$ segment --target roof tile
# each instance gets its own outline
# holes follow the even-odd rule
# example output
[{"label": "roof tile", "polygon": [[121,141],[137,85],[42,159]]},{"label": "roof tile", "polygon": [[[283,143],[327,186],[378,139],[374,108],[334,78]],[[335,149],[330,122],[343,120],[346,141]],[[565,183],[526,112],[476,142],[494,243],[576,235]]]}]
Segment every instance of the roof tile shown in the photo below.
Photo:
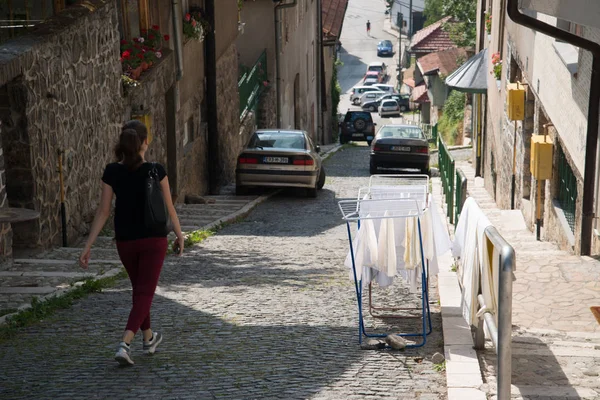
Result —
[{"label": "roof tile", "polygon": [[348,4],[348,0],[322,0],[322,26],[324,38],[328,40],[334,40],[339,38],[341,33],[346,10]]},{"label": "roof tile", "polygon": [[443,50],[455,47],[457,46],[450,38],[449,34],[443,28],[443,24],[449,21],[451,17],[448,16],[416,32],[412,39],[410,50],[412,52],[431,52]]},{"label": "roof tile", "polygon": [[431,53],[421,57],[417,60],[417,64],[422,74],[427,74],[437,70],[442,74],[447,76],[458,68],[458,59],[461,58],[467,59],[467,53],[465,48],[453,48],[437,52]]}]

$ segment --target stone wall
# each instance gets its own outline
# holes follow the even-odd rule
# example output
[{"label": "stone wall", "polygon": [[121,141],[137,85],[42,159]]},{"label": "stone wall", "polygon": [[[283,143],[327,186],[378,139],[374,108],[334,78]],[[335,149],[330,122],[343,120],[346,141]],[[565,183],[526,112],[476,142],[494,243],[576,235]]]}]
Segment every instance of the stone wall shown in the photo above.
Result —
[{"label": "stone wall", "polygon": [[277,127],[277,107],[276,102],[277,100],[275,87],[271,86],[262,93],[259,101],[257,113],[257,125],[259,129],[268,129]]},{"label": "stone wall", "polygon": [[[0,226],[0,264],[6,262],[12,255],[12,241],[13,235],[12,228],[10,223],[2,223]],[[5,172],[4,153],[0,144],[0,208],[8,207],[8,202],[5,181]]]},{"label": "stone wall", "polygon": [[[26,247],[48,246],[60,244],[61,233],[58,164],[58,151],[64,151],[64,171],[68,233],[70,239],[84,233],[82,227],[92,219],[99,200],[100,178],[106,163],[110,160],[111,150],[118,133],[122,115],[117,9],[114,1],[91,0],[90,7],[73,7],[37,26],[33,33],[0,46],[0,85],[7,85],[3,91],[10,94],[3,104],[14,112],[9,115],[2,113],[2,125],[11,127],[2,130],[3,145],[11,151],[11,160],[7,159],[7,192],[10,205],[37,209],[41,213],[40,220],[13,225],[15,246]],[[13,188],[25,189],[19,195]]]},{"label": "stone wall", "polygon": [[235,43],[232,43],[227,50],[217,61],[217,119],[219,139],[219,155],[221,175],[221,184],[232,182],[235,180],[235,170],[238,154],[247,139],[240,134],[239,106],[239,97],[237,89],[237,68],[232,67],[237,65],[237,53]]}]

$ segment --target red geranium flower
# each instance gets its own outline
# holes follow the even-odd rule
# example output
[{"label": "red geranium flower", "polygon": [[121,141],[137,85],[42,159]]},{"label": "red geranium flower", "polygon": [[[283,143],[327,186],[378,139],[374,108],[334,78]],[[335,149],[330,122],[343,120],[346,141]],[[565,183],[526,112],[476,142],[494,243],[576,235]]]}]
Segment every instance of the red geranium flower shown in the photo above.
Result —
[{"label": "red geranium flower", "polygon": [[151,40],[155,39],[155,36],[151,34],[150,34],[148,38]]},{"label": "red geranium flower", "polygon": [[125,59],[129,59],[131,54],[129,50],[128,52],[127,50],[122,53],[122,58]]},{"label": "red geranium flower", "polygon": [[197,23],[195,19],[193,20],[192,20],[191,24],[194,28],[197,24]]},{"label": "red geranium flower", "polygon": [[170,37],[169,35],[164,35],[164,39],[165,41],[169,41]]},{"label": "red geranium flower", "polygon": [[121,43],[123,45],[127,44],[128,43],[127,40],[121,40],[120,44]]},{"label": "red geranium flower", "polygon": [[158,25],[153,25],[152,28],[153,30],[157,30],[158,31],[160,29]]},{"label": "red geranium flower", "polygon": [[144,55],[140,53],[139,55],[138,53],[138,58],[141,59],[145,58],[144,57]]},{"label": "red geranium flower", "polygon": [[188,21],[189,22],[191,18],[191,14],[190,13],[186,13],[185,17],[185,21]]}]

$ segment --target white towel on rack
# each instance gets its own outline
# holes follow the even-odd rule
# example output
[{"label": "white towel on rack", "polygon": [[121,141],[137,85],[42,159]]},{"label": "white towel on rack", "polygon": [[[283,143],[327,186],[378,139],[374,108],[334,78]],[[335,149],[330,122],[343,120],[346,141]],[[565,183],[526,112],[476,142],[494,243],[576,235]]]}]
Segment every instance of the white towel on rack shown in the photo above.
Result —
[{"label": "white towel on rack", "polygon": [[404,255],[404,266],[406,270],[415,270],[421,263],[420,244],[418,228],[418,222],[417,218],[414,217],[410,218],[406,218],[405,223],[406,227],[404,241],[404,246],[405,250]]},{"label": "white towel on rack", "polygon": [[[377,264],[378,249],[377,244],[377,238],[372,219],[365,219],[361,222],[361,226],[353,243],[354,255],[354,264],[357,276],[357,279],[361,280],[364,267],[365,268],[375,267]],[[350,253],[346,256],[345,265],[351,269],[352,269],[352,254]],[[354,279],[352,270],[351,272],[351,279]]]},{"label": "white towel on rack", "polygon": [[[385,218],[380,221],[379,233],[377,238],[378,246],[377,270],[385,275],[389,278],[393,278],[396,274],[397,270],[396,243],[394,225],[394,220],[391,218]],[[390,213],[386,211],[383,217],[388,217]]]}]

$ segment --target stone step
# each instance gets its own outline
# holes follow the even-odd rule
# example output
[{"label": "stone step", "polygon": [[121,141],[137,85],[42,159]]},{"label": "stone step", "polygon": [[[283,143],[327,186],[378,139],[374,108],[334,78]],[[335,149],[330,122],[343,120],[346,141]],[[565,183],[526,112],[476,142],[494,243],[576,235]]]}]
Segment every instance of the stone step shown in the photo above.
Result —
[{"label": "stone step", "polygon": [[[73,278],[81,278],[92,277],[96,275],[95,273],[91,272],[76,272],[54,271],[0,271],[0,277],[44,277]],[[4,285],[5,281],[1,283]]]},{"label": "stone step", "polygon": [[20,294],[41,295],[48,294],[53,292],[57,290],[57,287],[47,287],[0,287],[0,294]]},{"label": "stone step", "polygon": [[[80,262],[77,260],[68,260],[46,259],[36,259],[32,258],[30,259],[17,259],[13,260],[14,264],[28,265],[32,264],[37,265],[75,265]],[[120,265],[122,262],[118,259],[91,259],[89,264],[97,264]]]},{"label": "stone step", "polygon": [[228,215],[235,212],[241,208],[230,208],[232,209],[213,211],[215,210],[186,210],[178,211],[178,215],[179,219],[183,219],[190,216],[196,216],[210,218],[219,218],[217,217]]}]

